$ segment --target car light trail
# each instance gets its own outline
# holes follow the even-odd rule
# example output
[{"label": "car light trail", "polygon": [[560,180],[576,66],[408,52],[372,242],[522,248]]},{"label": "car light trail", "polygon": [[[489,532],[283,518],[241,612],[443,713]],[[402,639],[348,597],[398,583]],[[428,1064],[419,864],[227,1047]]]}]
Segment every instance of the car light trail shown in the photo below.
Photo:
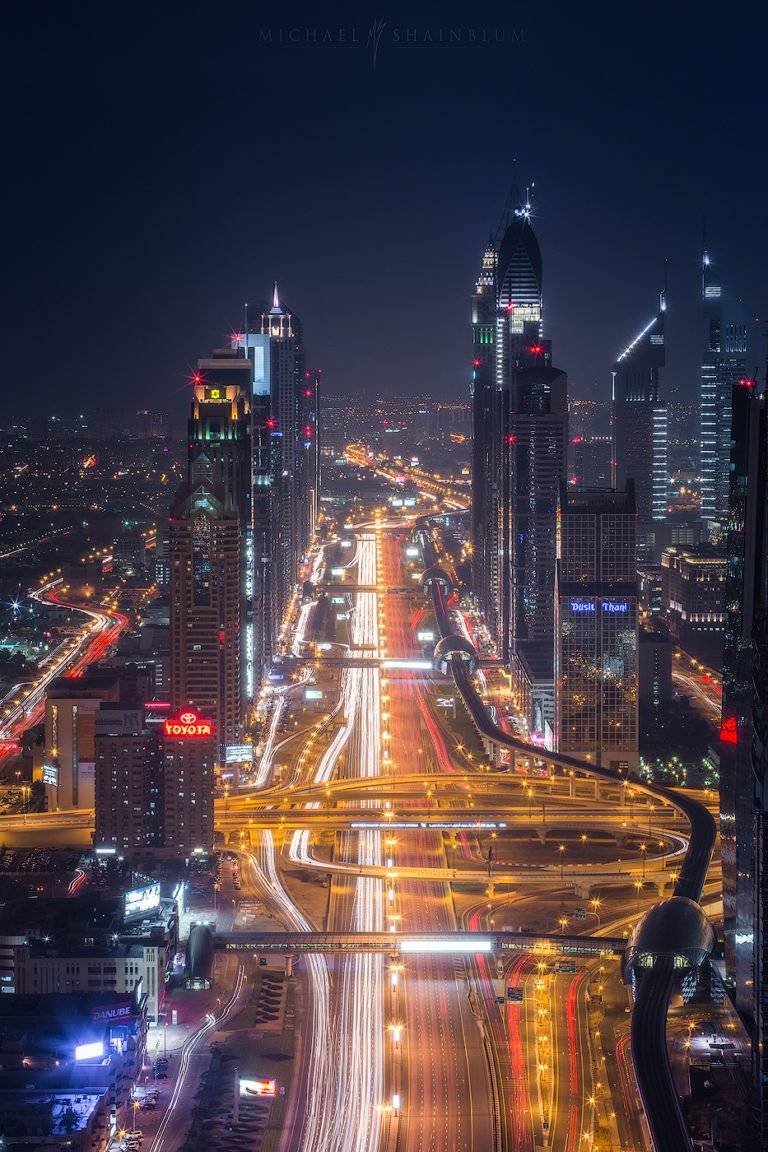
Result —
[{"label": "car light trail", "polygon": [[167,1131],[175,1116],[181,1100],[189,1073],[192,1057],[210,1033],[223,1024],[240,1006],[240,1002],[249,990],[245,966],[239,965],[233,991],[218,1017],[207,1014],[203,1024],[182,1046],[178,1074],[170,1100],[157,1132],[149,1148],[149,1152],[162,1152]]}]

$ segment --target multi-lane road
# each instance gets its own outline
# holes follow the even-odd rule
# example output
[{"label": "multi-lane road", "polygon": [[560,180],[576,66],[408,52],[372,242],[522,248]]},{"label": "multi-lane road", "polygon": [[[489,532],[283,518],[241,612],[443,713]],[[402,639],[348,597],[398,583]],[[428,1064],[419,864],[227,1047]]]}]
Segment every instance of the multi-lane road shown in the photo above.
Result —
[{"label": "multi-lane road", "polygon": [[37,723],[43,714],[46,689],[53,680],[63,675],[75,678],[82,676],[89,665],[101,659],[117,641],[129,621],[122,613],[109,609],[93,609],[68,599],[61,593],[62,577],[56,577],[48,580],[30,593],[32,599],[80,614],[83,618],[82,627],[58,646],[40,665],[34,680],[18,686],[0,702],[0,760],[5,759],[17,751],[19,739],[26,729]]},{"label": "multi-lane road", "polygon": [[[346,585],[351,607],[346,665],[308,668],[330,703],[328,714],[280,737],[280,720],[298,701],[292,685],[274,697],[254,786],[217,803],[216,826],[230,842],[242,842],[243,898],[259,897],[289,931],[391,932],[392,956],[362,952],[348,956],[307,953],[302,958],[304,1009],[281,1152],[533,1152],[538,1147],[576,1152],[593,1144],[597,1110],[618,1115],[614,1132],[632,1131],[637,1117],[626,1117],[628,1061],[621,1076],[600,1078],[589,987],[603,961],[584,957],[563,972],[531,953],[497,964],[492,956],[441,953],[401,956],[396,935],[486,930],[528,920],[555,932],[566,899],[609,903],[614,890],[639,913],[655,896],[652,886],[672,886],[688,847],[685,823],[674,806],[632,797],[616,781],[590,787],[565,775],[532,778],[491,772],[477,745],[467,748],[468,727],[434,707],[442,689],[429,668],[387,668],[387,662],[424,659],[416,631],[424,626],[424,603],[405,560],[413,526],[374,518],[351,532]],[[113,639],[120,620],[95,612],[54,672],[73,672]],[[312,611],[301,609],[288,646],[301,653],[311,632]],[[60,813],[32,819],[62,829],[76,821],[86,830],[90,813]],[[296,874],[327,878],[326,887],[296,883]],[[567,861],[554,850],[576,827],[582,835],[569,838]],[[413,595],[387,595],[384,589],[414,587]],[[617,980],[615,960],[609,960],[604,979]],[[491,837],[498,837],[493,867],[487,855]],[[59,595],[54,584],[40,592],[49,598]],[[592,918],[577,928],[596,928]]]}]

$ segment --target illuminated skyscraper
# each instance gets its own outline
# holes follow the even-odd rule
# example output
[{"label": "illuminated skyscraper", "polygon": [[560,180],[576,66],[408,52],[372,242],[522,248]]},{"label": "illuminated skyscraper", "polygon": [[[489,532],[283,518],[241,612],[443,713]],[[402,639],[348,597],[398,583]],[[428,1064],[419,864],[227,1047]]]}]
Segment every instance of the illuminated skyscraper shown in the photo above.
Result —
[{"label": "illuminated skyscraper", "polygon": [[191,487],[204,478],[220,495],[228,517],[236,513],[239,521],[241,541],[240,548],[241,580],[243,599],[241,614],[240,653],[242,672],[240,681],[244,706],[254,691],[251,637],[253,616],[252,575],[252,539],[251,420],[251,372],[235,349],[216,349],[211,357],[200,359],[192,379],[193,391],[188,427],[187,485]]},{"label": "illuminated skyscraper", "polygon": [[656,559],[663,543],[662,530],[667,518],[667,490],[668,478],[667,455],[667,408],[660,398],[660,370],[665,364],[664,324],[666,307],[665,293],[661,293],[657,314],[618,357],[612,372],[612,406],[614,457],[613,488],[623,489],[629,479],[634,481],[637,516],[637,554],[640,561]]},{"label": "illuminated skyscraper", "polygon": [[305,373],[302,328],[299,319],[281,304],[276,284],[271,303],[257,305],[255,331],[250,331],[247,319],[245,332],[232,335],[231,343],[242,363],[245,356],[251,364],[251,414],[252,542],[251,576],[253,611],[248,631],[254,678],[258,682],[265,664],[279,651],[281,624],[313,532],[319,499],[318,398],[320,372]]},{"label": "illuminated skyscraper", "polygon": [[486,249],[473,298],[473,572],[475,589],[501,656],[509,660],[518,644],[534,641],[552,644],[555,529],[558,483],[566,468],[567,422],[566,375],[551,366],[551,346],[542,337],[542,259],[531,223],[531,205],[527,198],[507,216],[500,230],[500,243],[492,242]]},{"label": "illuminated skyscraper", "polygon": [[273,573],[271,643],[272,652],[277,652],[284,614],[297,580],[300,562],[307,545],[306,512],[306,461],[302,446],[302,429],[299,422],[301,390],[304,378],[304,357],[301,322],[281,304],[275,284],[272,306],[260,316],[260,334],[269,337],[271,401],[270,431],[276,447],[272,488],[272,559]]},{"label": "illuminated skyscraper", "polygon": [[208,459],[202,453],[192,468],[190,482],[179,490],[170,513],[170,674],[172,703],[176,709],[196,708],[214,720],[220,757],[227,745],[242,743],[244,702],[242,641],[245,615],[244,565],[242,557],[243,525],[236,505],[228,497],[223,485],[211,482]]},{"label": "illuminated skyscraper", "polygon": [[720,820],[726,974],[752,1039],[753,1077],[753,1126],[751,1148],[763,1150],[768,1142],[768,400],[756,394],[754,381],[744,380],[732,389],[730,505],[726,529],[727,572],[725,601],[726,617],[723,664],[723,699],[720,741]]},{"label": "illuminated skyscraper", "polygon": [[732,414],[731,405],[732,388],[739,380],[747,377],[747,326],[743,319],[734,315],[726,317],[724,313],[722,287],[713,281],[709,254],[705,251],[702,258],[702,305],[705,323],[705,345],[700,374],[700,499],[701,516],[708,534],[718,536],[728,516],[730,475],[731,423]]},{"label": "illuminated skyscraper", "polygon": [[638,591],[635,554],[635,505],[633,485],[630,480],[625,491],[594,489],[573,490],[561,483],[555,604],[556,622],[555,673],[556,735],[558,750],[625,773],[638,767]]},{"label": "illuminated skyscraper", "polygon": [[492,240],[486,248],[472,300],[473,359],[472,382],[473,444],[472,469],[472,562],[473,586],[491,632],[498,641],[500,632],[500,480],[498,461],[500,446],[500,390],[496,382],[496,249]]}]

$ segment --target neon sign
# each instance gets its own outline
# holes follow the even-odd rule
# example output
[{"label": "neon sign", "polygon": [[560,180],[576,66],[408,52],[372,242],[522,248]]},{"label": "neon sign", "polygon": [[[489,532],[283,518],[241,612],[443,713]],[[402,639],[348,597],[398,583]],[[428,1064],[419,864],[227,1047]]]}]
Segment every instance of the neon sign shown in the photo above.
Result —
[{"label": "neon sign", "polygon": [[720,738],[721,742],[735,745],[738,744],[738,722],[736,716],[733,715],[722,718],[720,730]]},{"label": "neon sign", "polygon": [[629,604],[625,601],[620,602],[602,601],[602,611],[608,613],[627,613],[629,609]]},{"label": "neon sign", "polygon": [[167,737],[186,739],[198,739],[212,736],[214,727],[212,720],[202,717],[195,711],[191,709],[186,709],[175,716],[171,716],[164,721],[164,732]]},{"label": "neon sign", "polygon": [[591,601],[577,600],[570,600],[570,608],[572,612],[581,613],[594,613],[596,609],[595,603]]}]

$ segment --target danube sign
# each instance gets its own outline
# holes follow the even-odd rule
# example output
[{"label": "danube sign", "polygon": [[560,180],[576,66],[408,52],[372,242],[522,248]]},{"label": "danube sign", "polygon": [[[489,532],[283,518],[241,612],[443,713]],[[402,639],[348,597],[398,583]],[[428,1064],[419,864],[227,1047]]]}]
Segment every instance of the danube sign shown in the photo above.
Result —
[{"label": "danube sign", "polygon": [[182,710],[177,716],[168,717],[164,723],[164,731],[166,736],[175,738],[188,739],[198,739],[212,736],[214,727],[212,720],[202,717],[195,711],[191,709]]}]

